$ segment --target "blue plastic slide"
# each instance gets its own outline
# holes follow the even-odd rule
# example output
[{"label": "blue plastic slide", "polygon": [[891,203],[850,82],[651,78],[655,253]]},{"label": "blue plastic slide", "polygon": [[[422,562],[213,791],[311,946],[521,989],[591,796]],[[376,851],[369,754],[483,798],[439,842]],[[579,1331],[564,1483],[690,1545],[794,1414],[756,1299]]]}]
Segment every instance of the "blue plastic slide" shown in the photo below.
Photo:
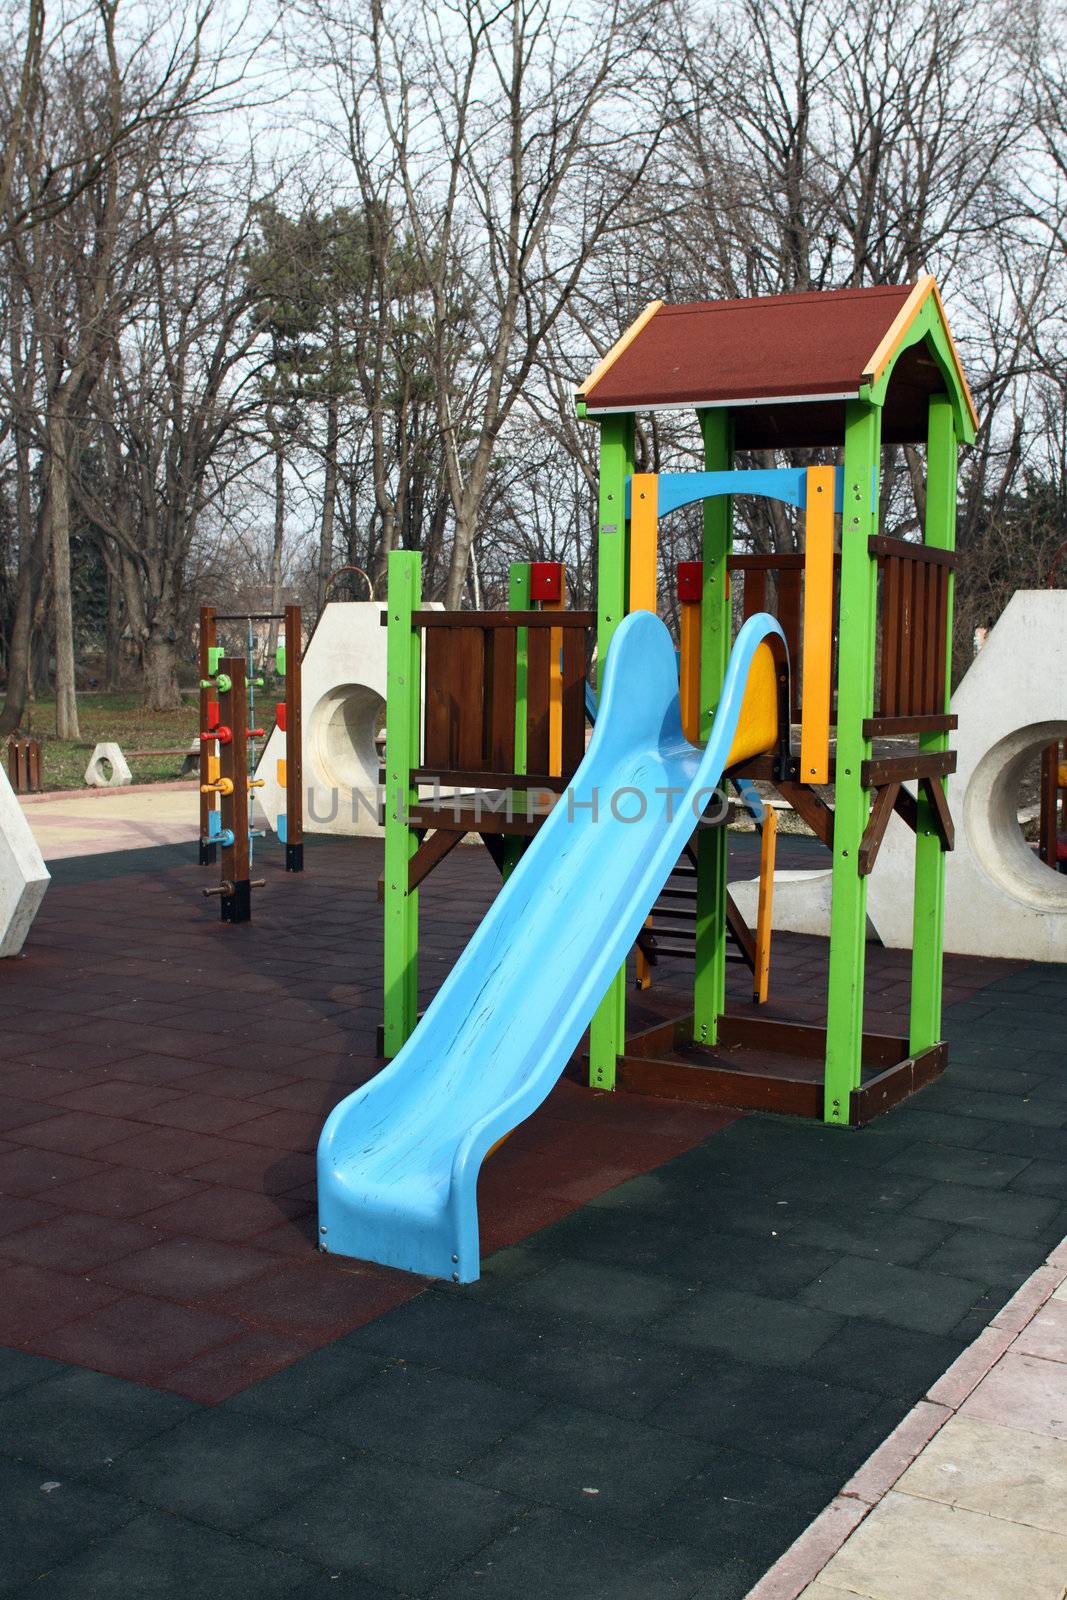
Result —
[{"label": "blue plastic slide", "polygon": [[643,924],[720,779],[737,730],[749,671],[762,639],[782,633],[774,619],[762,613],[747,620],[734,645],[711,737],[703,752],[682,735],[675,649],[665,625],[650,613],[636,612],[623,620],[612,641],[594,734],[572,784],[541,827],[404,1048],[380,1074],[339,1103],[327,1120],[318,1147],[320,1245],[324,1250],[462,1282],[477,1280],[480,1262],[476,1190],[480,1167],[492,1148],[540,1105],[558,1079]]}]

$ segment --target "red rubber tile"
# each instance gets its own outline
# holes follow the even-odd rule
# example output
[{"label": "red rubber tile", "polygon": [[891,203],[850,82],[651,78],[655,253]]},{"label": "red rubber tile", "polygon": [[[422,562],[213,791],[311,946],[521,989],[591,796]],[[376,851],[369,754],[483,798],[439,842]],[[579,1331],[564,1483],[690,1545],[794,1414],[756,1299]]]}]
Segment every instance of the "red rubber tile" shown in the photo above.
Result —
[{"label": "red rubber tile", "polygon": [[160,1234],[152,1228],[131,1222],[107,1220],[97,1215],[76,1212],[57,1214],[49,1220],[8,1235],[0,1243],[0,1254],[78,1275],[159,1242]]},{"label": "red rubber tile", "polygon": [[135,1117],[146,1110],[176,1098],[177,1092],[167,1087],[130,1082],[110,1078],[87,1087],[81,1087],[57,1096],[55,1102],[57,1106],[104,1115]]},{"label": "red rubber tile", "polygon": [[[42,1070],[49,1069],[61,1072],[80,1072],[99,1075],[99,1069],[110,1066],[128,1054],[133,1054],[134,1050],[122,1050],[113,1045],[92,1045],[79,1037],[62,1044],[56,1039],[30,1046],[25,1043],[18,1055],[19,1064]],[[10,1089],[10,1081],[5,1071],[3,1081]],[[12,1093],[24,1093],[23,1089]]]},{"label": "red rubber tile", "polygon": [[201,1185],[176,1176],[119,1168],[103,1168],[92,1176],[64,1184],[50,1194],[49,1199],[55,1204],[68,1208],[112,1217],[133,1217],[200,1192]]},{"label": "red rubber tile", "polygon": [[4,1262],[0,1267],[0,1344],[19,1345],[105,1306],[118,1298],[118,1292],[105,1285],[93,1283],[81,1276],[62,1274],[34,1264]]},{"label": "red rubber tile", "polygon": [[324,1118],[318,1112],[310,1113],[262,1108],[263,1114],[231,1131],[231,1137],[237,1141],[295,1152],[312,1152],[316,1149]]},{"label": "red rubber tile", "polygon": [[106,1170],[100,1163],[72,1154],[24,1148],[0,1155],[0,1194],[7,1196],[46,1195],[70,1181],[88,1177]]},{"label": "red rubber tile", "polygon": [[55,1115],[54,1107],[41,1103],[11,1098],[3,1094],[0,1098],[0,1132],[8,1134],[13,1130],[21,1128]]},{"label": "red rubber tile", "polygon": [[280,1196],[274,1197],[252,1191],[215,1186],[145,1213],[141,1220],[145,1224],[170,1233],[235,1242],[249,1241],[277,1226],[279,1221],[308,1214],[308,1203]]},{"label": "red rubber tile", "polygon": [[266,1277],[216,1297],[214,1307],[257,1326],[308,1339],[324,1339],[361,1326],[420,1293],[426,1282],[410,1275],[347,1260],[335,1262],[317,1255],[308,1265],[285,1262]]},{"label": "red rubber tile", "polygon": [[334,1092],[319,1079],[300,1079],[257,1096],[253,1103],[269,1111],[273,1109],[308,1112],[320,1115],[323,1120],[347,1091],[341,1090]]},{"label": "red rubber tile", "polygon": [[205,1071],[201,1062],[199,1072],[189,1080],[188,1087],[216,1095],[229,1097],[239,1100],[249,1100],[269,1090],[275,1090],[289,1078],[295,1078],[297,1072],[261,1070],[220,1064]]},{"label": "red rubber tile", "polygon": [[[116,1165],[162,1173],[178,1173],[207,1162],[226,1164],[233,1147],[226,1141],[209,1134],[192,1132],[182,1129],[152,1127],[146,1124],[140,1126],[135,1134],[100,1150],[100,1158]],[[238,1153],[244,1148],[237,1146]]]},{"label": "red rubber tile", "polygon": [[190,1167],[186,1175],[201,1182],[246,1188],[268,1194],[285,1194],[314,1178],[315,1164],[313,1155],[302,1153],[281,1153],[276,1150],[230,1145],[226,1155],[197,1167]]},{"label": "red rubber tile", "polygon": [[170,1237],[134,1254],[100,1267],[93,1274],[94,1280],[132,1292],[185,1303],[199,1303],[216,1297],[227,1290],[277,1268],[277,1259],[271,1254],[245,1246],[198,1238]]},{"label": "red rubber tile", "polygon": [[[5,1196],[0,1203],[0,1240],[29,1226],[63,1214],[55,1207],[36,1198],[17,1198]],[[4,1250],[0,1243],[0,1254]]]},{"label": "red rubber tile", "polygon": [[[26,1061],[24,1056],[16,1062],[5,1065],[3,1069],[3,1086],[5,1094],[31,1101],[48,1101],[56,1096],[88,1085],[101,1079],[103,1068],[71,1065],[64,1066]],[[68,1060],[76,1059],[71,1055]]]},{"label": "red rubber tile", "polygon": [[65,1111],[19,1130],[18,1137],[21,1144],[45,1150],[87,1154],[139,1132],[138,1124],[128,1120],[81,1111]]},{"label": "red rubber tile", "polygon": [[189,1090],[189,1080],[184,1080],[181,1086],[184,1093],[143,1111],[140,1118],[145,1122],[172,1128],[205,1133],[223,1132],[264,1116],[268,1109],[240,1100]]},{"label": "red rubber tile", "polygon": [[533,1233],[562,1219],[575,1209],[574,1203],[549,1194],[512,1194],[505,1200],[480,1205],[480,1246],[483,1256],[508,1245],[519,1243]]},{"label": "red rubber tile", "polygon": [[[137,1381],[152,1380],[243,1333],[241,1324],[218,1312],[181,1306],[140,1296],[113,1299],[107,1306],[65,1326],[23,1341],[33,1353]],[[98,1293],[116,1294],[100,1285]]]},{"label": "red rubber tile", "polygon": [[305,1260],[315,1255],[317,1251],[318,1235],[317,1213],[309,1209],[302,1215],[281,1223],[250,1241],[257,1248]]},{"label": "red rubber tile", "polygon": [[268,1330],[250,1330],[236,1338],[161,1376],[155,1386],[207,1405],[216,1404],[290,1365],[317,1347],[318,1341],[301,1340],[291,1335],[274,1333]]},{"label": "red rubber tile", "polygon": [[150,1085],[163,1085],[178,1084],[202,1070],[202,1062],[198,1059],[184,1059],[180,1056],[172,1056],[162,1053],[141,1052],[116,1060],[110,1075],[126,1082]]}]

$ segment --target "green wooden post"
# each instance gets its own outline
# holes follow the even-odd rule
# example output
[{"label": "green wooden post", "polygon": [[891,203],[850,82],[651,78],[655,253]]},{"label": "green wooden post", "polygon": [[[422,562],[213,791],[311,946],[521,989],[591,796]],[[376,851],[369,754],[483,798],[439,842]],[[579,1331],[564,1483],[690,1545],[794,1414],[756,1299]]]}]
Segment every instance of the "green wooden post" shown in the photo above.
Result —
[{"label": "green wooden post", "polygon": [[[694,1037],[698,1043],[715,1044],[718,1024],[725,1005],[727,940],[726,909],[728,865],[728,840],[726,828],[704,829],[697,834],[697,898],[695,932]],[[704,502],[702,627],[701,648],[701,739],[706,743],[721,694],[732,641],[732,622],[727,561],[732,547],[733,498],[719,495]],[[703,439],[705,471],[729,470],[733,463],[732,422],[725,408],[698,412]]]},{"label": "green wooden post", "polygon": [[[944,851],[932,822],[930,804],[920,791],[915,848],[913,936],[909,1038],[909,1050],[912,1056],[939,1042],[941,1035],[942,971],[945,869]],[[927,446],[927,488],[924,538],[928,546],[954,550],[957,496],[957,447],[952,402],[945,396],[934,396],[930,399]],[[949,572],[946,647],[948,657],[944,710],[948,710],[951,697],[951,656],[953,597],[953,574]],[[949,734],[934,734],[921,737],[920,744],[924,751],[940,752],[948,748]]]},{"label": "green wooden post", "polygon": [[[516,629],[516,703],[514,773],[525,773],[527,769],[527,684],[528,662],[528,629]],[[514,563],[509,566],[508,610],[531,610],[531,572],[529,563]],[[520,836],[505,837],[503,878],[506,880],[522,855],[527,841]],[[517,790],[513,797],[513,806],[517,808],[526,806],[526,795]]]},{"label": "green wooden post", "polygon": [[418,798],[409,773],[419,763],[421,684],[421,633],[412,626],[412,613],[421,605],[421,558],[416,552],[392,551],[388,560],[387,702],[384,903],[384,1055],[394,1057],[415,1028],[418,1011],[418,891],[408,892],[408,864],[417,849],[417,836],[407,823],[408,809]]},{"label": "green wooden post", "polygon": [[861,764],[870,754],[870,742],[863,738],[862,721],[872,715],[878,566],[869,553],[868,538],[877,531],[881,409],[862,400],[846,405],[841,561],[834,846],[824,1102],[825,1122],[848,1124],[851,1092],[860,1084],[863,1022],[867,879],[858,874],[858,848],[869,817],[869,797],[861,785]]},{"label": "green wooden post", "polygon": [[[626,479],[634,470],[634,416],[627,413],[606,416],[600,419],[600,457],[598,535],[598,690],[602,689],[607,654],[612,636],[627,611],[628,527],[625,511]],[[617,973],[593,1017],[590,1028],[590,1085],[602,1089],[614,1089],[617,1059],[625,1044],[626,966]]]}]

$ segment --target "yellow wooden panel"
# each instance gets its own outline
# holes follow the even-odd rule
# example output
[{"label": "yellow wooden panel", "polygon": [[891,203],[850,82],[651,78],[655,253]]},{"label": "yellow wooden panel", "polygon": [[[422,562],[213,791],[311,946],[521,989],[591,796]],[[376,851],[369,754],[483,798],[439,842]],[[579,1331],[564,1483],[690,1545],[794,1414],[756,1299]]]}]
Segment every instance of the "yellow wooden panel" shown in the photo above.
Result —
[{"label": "yellow wooden panel", "polygon": [[207,771],[206,775],[208,783],[215,783],[219,779],[220,773],[220,760],[218,756],[209,754],[206,763]]},{"label": "yellow wooden panel", "polygon": [[773,894],[776,848],[777,816],[772,806],[764,805],[761,847],[761,858],[755,943],[754,1000],[761,1004],[766,1001],[768,994],[772,932]]},{"label": "yellow wooden panel", "polygon": [[829,739],[831,704],[831,677],[833,632],[834,544],[834,510],[835,470],[830,466],[808,468],[807,475],[803,620],[802,722],[801,731],[800,775],[803,782],[823,784],[829,782]]},{"label": "yellow wooden panel", "polygon": [[759,645],[753,658],[743,698],[741,712],[736,734],[725,764],[727,769],[754,756],[774,750],[778,737],[778,687],[776,663],[770,646],[765,642]]},{"label": "yellow wooden panel", "polygon": [[642,331],[665,303],[658,299],[650,303],[627,329],[594,368],[580,386],[576,396],[579,401],[588,401],[589,393]]},{"label": "yellow wooden panel", "polygon": [[[550,634],[549,708],[549,776],[558,776],[562,775],[562,671],[561,660],[563,644],[563,629],[551,629]],[[561,597],[559,601],[545,601],[542,605],[543,611],[560,611],[566,608],[566,583],[565,575],[561,587]]]},{"label": "yellow wooden panel", "polygon": [[658,478],[657,474],[634,474],[631,483],[629,611],[645,610],[657,614]]},{"label": "yellow wooden panel", "polygon": [[682,602],[680,624],[680,698],[682,727],[686,737],[693,745],[700,742],[700,673],[702,608],[700,602]]},{"label": "yellow wooden panel", "polygon": [[281,758],[277,760],[276,769],[276,780],[279,786],[284,787],[287,785],[287,763],[285,758]]}]

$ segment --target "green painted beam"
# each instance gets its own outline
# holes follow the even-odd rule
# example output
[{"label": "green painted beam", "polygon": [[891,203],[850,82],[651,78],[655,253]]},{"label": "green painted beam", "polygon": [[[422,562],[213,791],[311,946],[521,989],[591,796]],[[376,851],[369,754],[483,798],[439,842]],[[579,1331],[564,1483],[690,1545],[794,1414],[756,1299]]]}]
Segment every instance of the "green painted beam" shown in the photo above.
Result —
[{"label": "green painted beam", "polygon": [[421,688],[421,636],[410,619],[421,603],[421,558],[416,552],[392,551],[388,563],[385,852],[384,875],[384,1051],[387,1057],[396,1055],[416,1026],[418,1005],[418,891],[408,892],[408,864],[419,842],[406,820],[417,795],[409,774],[419,764]]},{"label": "green painted beam", "polygon": [[860,1084],[864,999],[867,879],[858,873],[858,848],[869,817],[869,796],[860,783],[861,762],[870,755],[870,743],[863,738],[862,723],[873,711],[877,586],[877,562],[869,555],[868,537],[877,531],[881,410],[858,401],[847,403],[844,463],[844,502],[842,515],[834,846],[824,1102],[824,1120],[829,1123],[848,1123],[851,1091]]},{"label": "green painted beam", "polygon": [[[726,909],[728,862],[728,839],[725,827],[697,833],[697,899],[695,932],[694,1037],[699,1043],[715,1044],[718,1024],[725,1005],[727,940]],[[701,739],[707,740],[722,691],[732,639],[732,621],[727,562],[732,546],[733,508],[731,497],[717,496],[703,502],[703,576],[701,659]],[[732,423],[728,410],[715,408],[698,412],[703,441],[704,467],[707,471],[728,471],[733,465]]]},{"label": "green painted beam", "polygon": [[[607,654],[614,632],[626,614],[628,591],[628,525],[625,513],[627,477],[634,471],[635,429],[633,414],[617,414],[600,418],[600,462],[598,514],[598,690],[602,690]],[[617,1060],[625,1045],[626,998],[625,965],[616,975],[592,1019],[590,1030],[590,1086],[610,1090],[615,1086]]]},{"label": "green painted beam", "polygon": [[[915,846],[913,933],[909,1030],[909,1052],[914,1055],[940,1041],[941,1029],[945,872],[944,854],[925,794],[920,791]],[[924,538],[927,545],[948,550],[955,548],[958,450],[953,406],[947,398],[933,395],[930,400],[927,451],[927,488]],[[949,655],[944,710],[948,709],[951,697],[951,654],[953,599],[953,574],[949,572],[947,646]],[[920,742],[924,751],[941,751],[948,748],[948,734],[925,735]]]}]

